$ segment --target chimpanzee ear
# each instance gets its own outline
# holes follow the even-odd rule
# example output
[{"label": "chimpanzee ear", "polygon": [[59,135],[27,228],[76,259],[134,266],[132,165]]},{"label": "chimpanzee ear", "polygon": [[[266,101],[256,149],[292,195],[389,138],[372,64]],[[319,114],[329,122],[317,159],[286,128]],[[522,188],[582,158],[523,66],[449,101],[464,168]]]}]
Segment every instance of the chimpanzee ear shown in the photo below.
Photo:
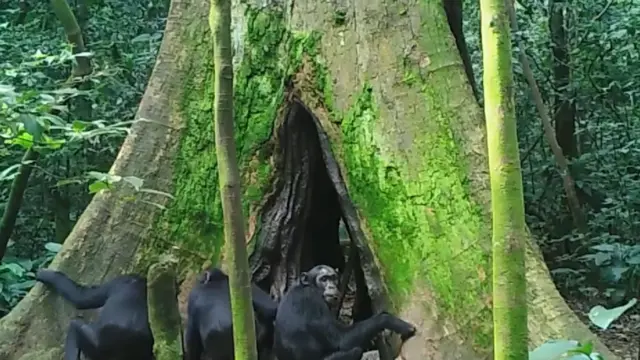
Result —
[{"label": "chimpanzee ear", "polygon": [[339,269],[337,267],[335,268],[334,269],[336,273],[336,275],[339,275],[340,273]]},{"label": "chimpanzee ear", "polygon": [[307,272],[302,272],[300,275],[300,282],[301,284],[306,286],[310,285],[310,278]]}]

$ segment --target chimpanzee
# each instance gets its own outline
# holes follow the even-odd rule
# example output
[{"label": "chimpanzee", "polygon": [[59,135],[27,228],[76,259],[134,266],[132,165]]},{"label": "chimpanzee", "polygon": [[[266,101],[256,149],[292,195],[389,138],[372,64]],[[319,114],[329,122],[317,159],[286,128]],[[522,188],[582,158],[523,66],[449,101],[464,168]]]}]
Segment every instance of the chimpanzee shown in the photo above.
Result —
[{"label": "chimpanzee", "polygon": [[417,329],[412,325],[386,312],[379,313],[368,319],[347,326],[343,324],[333,316],[328,304],[332,304],[340,296],[337,284],[339,278],[336,270],[326,265],[317,265],[307,272],[302,273],[299,280],[283,297],[278,307],[275,321],[274,338],[274,351],[277,358],[283,360],[360,360],[364,349],[378,333],[386,329],[399,333],[404,341],[415,335]]},{"label": "chimpanzee", "polygon": [[[201,354],[207,354],[211,360],[234,360],[233,332],[228,277],[221,269],[211,268],[204,273],[189,294],[187,314],[188,313],[187,325],[185,335],[185,360],[200,360]],[[258,355],[259,360],[266,360],[271,352],[273,340],[273,322],[276,315],[277,305],[270,296],[256,285],[252,283],[252,299],[255,317],[255,324]]]},{"label": "chimpanzee", "polygon": [[39,270],[35,278],[74,305],[76,309],[80,310],[101,308],[97,321],[88,324],[78,319],[71,320],[69,325],[64,348],[64,360],[79,360],[81,353],[92,360],[154,360],[153,347],[154,342],[148,320],[146,279],[136,275],[121,275],[104,284],[86,286],[78,284],[62,272],[50,270]]}]

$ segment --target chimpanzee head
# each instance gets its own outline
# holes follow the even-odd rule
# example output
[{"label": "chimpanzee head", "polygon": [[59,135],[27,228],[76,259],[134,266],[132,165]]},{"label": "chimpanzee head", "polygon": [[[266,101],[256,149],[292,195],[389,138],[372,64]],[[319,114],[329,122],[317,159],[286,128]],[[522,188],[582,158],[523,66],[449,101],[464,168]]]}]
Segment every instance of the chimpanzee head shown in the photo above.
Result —
[{"label": "chimpanzee head", "polygon": [[227,275],[220,269],[215,267],[211,267],[206,270],[199,276],[198,281],[202,284],[206,284],[212,281],[222,280],[227,278]]},{"label": "chimpanzee head", "polygon": [[336,305],[340,298],[340,291],[338,286],[339,278],[338,270],[326,265],[317,265],[308,271],[304,272],[300,275],[300,283],[305,286],[313,286],[320,290],[326,303],[330,306]]}]

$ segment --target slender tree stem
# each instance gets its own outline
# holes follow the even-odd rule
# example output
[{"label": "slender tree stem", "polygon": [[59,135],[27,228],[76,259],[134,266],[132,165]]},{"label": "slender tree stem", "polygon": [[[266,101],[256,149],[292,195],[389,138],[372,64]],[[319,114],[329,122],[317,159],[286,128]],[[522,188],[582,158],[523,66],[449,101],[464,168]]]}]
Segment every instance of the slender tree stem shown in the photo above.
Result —
[{"label": "slender tree stem", "polygon": [[505,0],[481,0],[482,47],[484,72],[483,77],[489,165],[490,171],[493,236],[492,240],[493,284],[494,360],[526,360],[528,356],[528,324],[525,267],[525,243],[527,236],[524,215],[524,203],[515,117],[511,54],[512,54],[509,21]]}]

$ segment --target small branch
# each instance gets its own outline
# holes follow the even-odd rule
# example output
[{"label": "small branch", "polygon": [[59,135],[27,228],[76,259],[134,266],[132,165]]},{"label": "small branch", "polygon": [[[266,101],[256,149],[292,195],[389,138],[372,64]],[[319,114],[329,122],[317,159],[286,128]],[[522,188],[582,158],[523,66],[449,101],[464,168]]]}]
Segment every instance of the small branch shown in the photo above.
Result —
[{"label": "small branch", "polygon": [[[575,188],[575,184],[568,167],[568,162],[563,153],[557,141],[555,131],[551,123],[548,110],[544,103],[525,52],[525,48],[523,44],[519,44],[520,51],[519,58],[524,74],[531,89],[534,102],[541,118],[546,138],[552,151],[561,175],[570,210],[575,226],[581,233],[586,234],[588,230],[583,212],[582,212]],[[507,7],[513,31],[517,33],[518,29],[515,12],[512,1],[507,1]]]},{"label": "small branch", "polygon": [[0,225],[0,260],[4,257],[9,240],[12,234],[27,186],[31,174],[33,169],[32,163],[38,159],[40,155],[32,146],[25,153],[22,159],[18,175],[13,180],[9,197]]}]

